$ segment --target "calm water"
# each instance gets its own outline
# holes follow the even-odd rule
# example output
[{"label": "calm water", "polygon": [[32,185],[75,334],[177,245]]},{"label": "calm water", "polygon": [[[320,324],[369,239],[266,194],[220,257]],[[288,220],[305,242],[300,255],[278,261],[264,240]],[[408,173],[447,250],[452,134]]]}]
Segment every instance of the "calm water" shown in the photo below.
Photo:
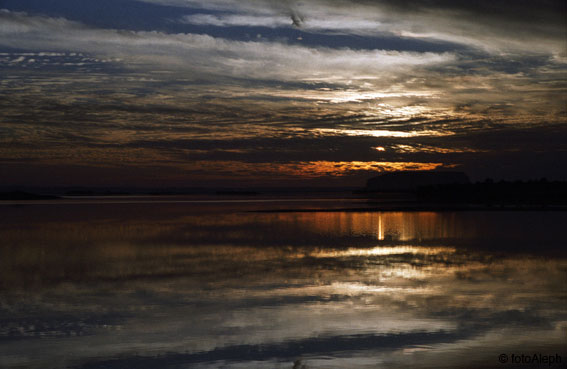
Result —
[{"label": "calm water", "polygon": [[567,212],[288,212],[258,213],[251,210],[302,207],[330,208],[345,205],[339,201],[164,203],[132,199],[126,202],[84,200],[81,204],[56,203],[20,206],[0,205],[0,367],[5,368],[498,368],[516,367],[498,362],[499,354],[562,355],[563,365],[567,362]]}]

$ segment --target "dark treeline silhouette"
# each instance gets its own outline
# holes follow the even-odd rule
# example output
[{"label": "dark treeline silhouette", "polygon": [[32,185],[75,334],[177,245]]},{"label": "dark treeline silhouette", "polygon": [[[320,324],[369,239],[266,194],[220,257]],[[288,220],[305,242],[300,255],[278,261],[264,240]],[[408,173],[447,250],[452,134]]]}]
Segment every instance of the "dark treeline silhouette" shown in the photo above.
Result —
[{"label": "dark treeline silhouette", "polygon": [[20,191],[11,191],[7,192],[0,192],[0,201],[11,201],[32,200],[47,200],[58,199],[58,196],[46,195],[42,195]]},{"label": "dark treeline silhouette", "polygon": [[567,182],[561,181],[548,181],[544,179],[528,181],[502,181],[496,182],[491,179],[488,179],[483,182],[479,182],[474,184],[442,184],[418,187],[416,191],[417,200],[421,202],[452,203],[486,204],[549,205],[567,205]]}]

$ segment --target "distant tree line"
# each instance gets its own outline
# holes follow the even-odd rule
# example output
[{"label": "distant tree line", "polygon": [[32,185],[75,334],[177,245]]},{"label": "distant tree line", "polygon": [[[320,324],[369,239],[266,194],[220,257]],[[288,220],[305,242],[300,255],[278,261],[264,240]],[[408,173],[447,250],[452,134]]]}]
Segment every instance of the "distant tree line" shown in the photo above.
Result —
[{"label": "distant tree line", "polygon": [[489,178],[483,182],[479,182],[472,184],[444,184],[424,186],[418,187],[416,191],[418,201],[425,202],[458,203],[485,204],[528,204],[532,205],[536,204],[541,205],[567,204],[567,182],[563,181],[549,181],[545,178],[537,180],[523,181],[503,181],[495,182],[493,179]]}]

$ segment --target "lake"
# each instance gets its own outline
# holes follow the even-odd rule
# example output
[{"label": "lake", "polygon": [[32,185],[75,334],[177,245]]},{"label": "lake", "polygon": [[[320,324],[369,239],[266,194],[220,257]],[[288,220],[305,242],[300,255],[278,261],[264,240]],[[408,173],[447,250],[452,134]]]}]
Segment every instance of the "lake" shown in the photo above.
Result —
[{"label": "lake", "polygon": [[[0,367],[5,368],[385,368],[527,368],[532,360],[567,360],[567,212],[551,211],[388,212],[339,210],[363,203],[352,199],[204,199],[169,197],[117,197],[111,198],[65,200],[0,205]],[[291,210],[319,209],[307,212]]]}]

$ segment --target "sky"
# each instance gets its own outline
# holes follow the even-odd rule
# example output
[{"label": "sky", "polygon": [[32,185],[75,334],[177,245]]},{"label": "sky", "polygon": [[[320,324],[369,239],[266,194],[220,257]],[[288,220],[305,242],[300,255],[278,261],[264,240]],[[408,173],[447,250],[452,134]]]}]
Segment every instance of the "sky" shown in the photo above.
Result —
[{"label": "sky", "polygon": [[473,179],[567,179],[567,6],[564,0],[310,0],[0,0],[0,185],[51,186],[220,187],[363,186],[366,179],[381,172],[405,170],[456,170],[466,172]]}]

